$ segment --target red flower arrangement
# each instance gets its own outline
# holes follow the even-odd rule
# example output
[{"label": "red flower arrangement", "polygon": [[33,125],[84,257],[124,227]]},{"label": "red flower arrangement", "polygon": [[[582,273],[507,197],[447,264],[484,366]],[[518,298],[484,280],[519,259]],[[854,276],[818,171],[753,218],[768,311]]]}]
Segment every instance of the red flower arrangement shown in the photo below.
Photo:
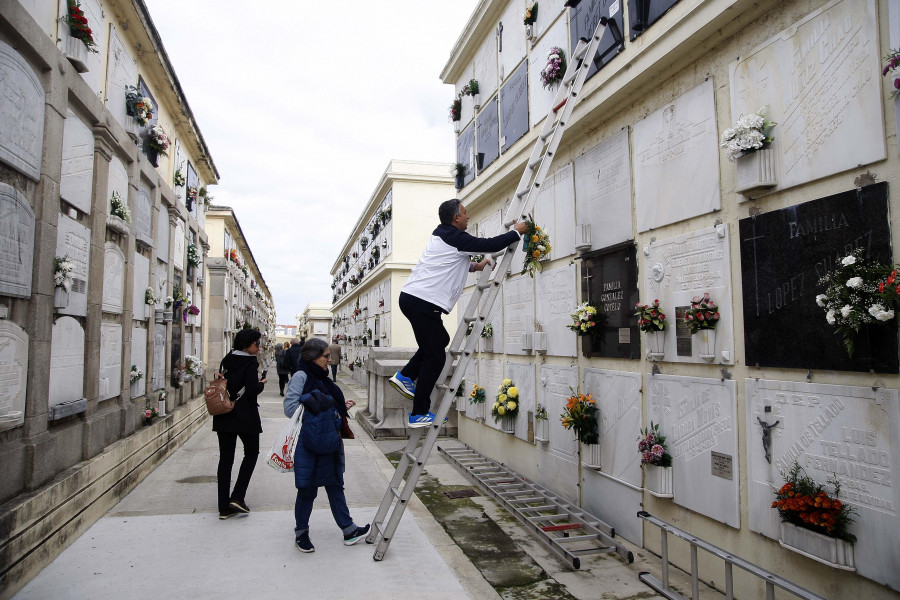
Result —
[{"label": "red flower arrangement", "polygon": [[85,16],[79,4],[76,0],[68,0],[68,14],[60,20],[70,27],[70,35],[75,38],[80,40],[90,52],[98,53],[97,46],[93,38],[92,30],[88,25],[88,20]]},{"label": "red flower arrangement", "polygon": [[691,307],[685,312],[685,321],[692,334],[704,329],[715,329],[720,316],[717,305],[710,297],[710,293],[704,293],[703,297],[695,296],[691,301]]},{"label": "red flower arrangement", "polygon": [[453,102],[450,107],[450,121],[459,121],[461,118],[461,100],[458,96]]},{"label": "red flower arrangement", "polygon": [[777,509],[782,521],[831,537],[838,538],[854,544],[857,538],[846,529],[854,520],[849,516],[856,511],[838,499],[840,491],[840,481],[833,477],[828,483],[834,487],[834,497],[829,496],[823,484],[817,483],[807,475],[800,465],[795,461],[788,472],[781,472],[786,482],[776,493],[776,498],[771,507]]}]

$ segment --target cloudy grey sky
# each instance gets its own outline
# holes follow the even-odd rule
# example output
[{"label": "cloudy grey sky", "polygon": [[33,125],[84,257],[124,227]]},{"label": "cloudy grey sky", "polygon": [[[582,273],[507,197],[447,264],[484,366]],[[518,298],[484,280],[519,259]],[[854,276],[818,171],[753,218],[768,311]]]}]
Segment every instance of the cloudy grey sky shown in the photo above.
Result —
[{"label": "cloudy grey sky", "polygon": [[215,203],[233,207],[275,301],[278,323],[292,323],[308,302],[331,302],[331,266],[391,158],[454,163],[455,143],[447,112],[455,91],[438,77],[478,0],[407,0],[323,2],[304,0],[260,0],[250,3],[233,0],[145,0],[220,174],[220,184],[210,189]]}]

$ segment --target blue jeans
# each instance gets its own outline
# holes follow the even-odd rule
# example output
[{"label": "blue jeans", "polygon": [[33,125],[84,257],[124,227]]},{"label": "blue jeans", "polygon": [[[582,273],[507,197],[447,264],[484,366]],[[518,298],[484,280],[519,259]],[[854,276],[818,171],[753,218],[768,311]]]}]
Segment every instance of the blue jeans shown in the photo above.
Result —
[{"label": "blue jeans", "polygon": [[[345,535],[354,532],[358,527],[353,521],[349,513],[344,493],[343,485],[324,485],[328,498],[332,514],[335,521]],[[318,492],[318,487],[312,488],[298,488],[295,504],[295,536],[299,536],[309,531],[309,519],[313,508],[313,504]]]}]

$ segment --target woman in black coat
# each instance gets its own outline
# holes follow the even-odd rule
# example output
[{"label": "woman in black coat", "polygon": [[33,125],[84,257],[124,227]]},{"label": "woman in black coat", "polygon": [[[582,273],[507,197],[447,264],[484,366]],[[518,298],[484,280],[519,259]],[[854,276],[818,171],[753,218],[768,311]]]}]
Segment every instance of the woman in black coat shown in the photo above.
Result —
[{"label": "woman in black coat", "polygon": [[[260,350],[261,332],[250,329],[241,329],[235,336],[232,351],[227,354],[220,365],[220,370],[228,380],[227,388],[231,401],[236,401],[232,412],[213,416],[213,429],[218,436],[220,454],[217,472],[219,519],[227,519],[237,514],[250,512],[245,501],[245,496],[259,453],[259,436],[262,431],[257,396],[263,391],[266,380],[259,380],[257,356]],[[243,444],[244,454],[233,490],[229,494],[237,437]]]}]

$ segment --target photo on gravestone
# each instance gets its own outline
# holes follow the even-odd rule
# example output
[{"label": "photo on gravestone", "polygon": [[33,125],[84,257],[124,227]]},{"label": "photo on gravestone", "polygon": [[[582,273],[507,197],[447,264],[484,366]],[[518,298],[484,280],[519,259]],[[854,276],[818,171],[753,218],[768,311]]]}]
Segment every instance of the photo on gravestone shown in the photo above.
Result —
[{"label": "photo on gravestone", "polygon": [[851,359],[834,327],[826,322],[825,310],[817,305],[815,297],[826,289],[818,283],[821,277],[833,271],[853,249],[862,248],[867,259],[887,264],[893,263],[887,194],[888,183],[876,184],[740,220],[740,232],[746,360],[747,365],[852,371],[898,372],[898,347],[896,322],[861,327],[855,343],[856,349]]},{"label": "photo on gravestone", "polygon": [[628,7],[630,40],[633,40],[639,36],[657,21],[664,14],[678,2],[678,0],[628,0]]},{"label": "photo on gravestone", "polygon": [[474,123],[472,123],[462,131],[457,140],[457,146],[456,159],[457,163],[464,165],[464,174],[460,188],[465,186],[473,180],[475,176],[475,146]]},{"label": "photo on gravestone", "polygon": [[616,246],[585,255],[582,267],[582,297],[599,310],[601,329],[599,334],[581,336],[583,354],[588,357],[604,357],[637,359],[640,355],[640,335],[634,308],[639,299],[636,248],[634,242],[630,241]]},{"label": "photo on gravestone", "polygon": [[602,35],[597,52],[592,59],[592,64],[586,77],[586,81],[612,60],[616,55],[624,49],[624,42],[621,34],[624,30],[622,4],[621,0],[590,0],[580,2],[574,7],[570,8],[570,48],[574,50],[580,38],[590,39],[602,16],[611,19]]},{"label": "photo on gravestone", "polygon": [[483,108],[477,118],[477,128],[476,132],[477,142],[476,166],[478,175],[489,167],[499,156],[499,124],[498,99],[495,97]]},{"label": "photo on gravestone", "polygon": [[500,139],[501,153],[508,149],[528,131],[529,124],[528,105],[528,84],[527,61],[523,61],[499,92],[500,104]]}]

